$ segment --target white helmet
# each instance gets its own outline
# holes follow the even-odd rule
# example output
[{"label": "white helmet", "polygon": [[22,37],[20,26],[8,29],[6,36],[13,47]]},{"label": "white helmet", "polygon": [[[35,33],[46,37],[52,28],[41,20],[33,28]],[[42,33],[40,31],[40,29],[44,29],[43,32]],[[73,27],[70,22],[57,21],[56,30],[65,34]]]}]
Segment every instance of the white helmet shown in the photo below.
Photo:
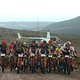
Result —
[{"label": "white helmet", "polygon": [[66,42],[66,43],[71,46],[73,44],[69,41]]}]

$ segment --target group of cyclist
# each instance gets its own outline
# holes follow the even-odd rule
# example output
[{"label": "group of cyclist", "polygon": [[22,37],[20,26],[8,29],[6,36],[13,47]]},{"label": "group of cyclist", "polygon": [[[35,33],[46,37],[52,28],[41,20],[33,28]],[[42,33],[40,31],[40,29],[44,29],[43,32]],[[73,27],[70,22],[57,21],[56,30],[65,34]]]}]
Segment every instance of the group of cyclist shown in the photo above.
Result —
[{"label": "group of cyclist", "polygon": [[[69,58],[74,59],[75,56],[77,56],[76,50],[75,49],[70,41],[68,41],[62,45],[55,39],[54,40],[50,40],[48,43],[45,41],[41,41],[37,43],[36,42],[35,40],[31,42],[33,43],[29,44],[28,46],[26,42],[23,42],[19,39],[15,40],[17,41],[11,42],[8,46],[6,42],[6,41],[3,40],[0,45],[0,56],[1,62],[0,60],[0,64],[3,68],[3,65],[4,65],[8,66],[7,65],[12,63],[10,62],[9,64],[6,60],[6,58],[13,61],[12,66],[12,67],[15,66],[14,68],[16,71],[17,69],[19,74],[19,70],[21,64],[24,65],[25,63],[25,68],[27,65],[30,66],[30,70],[31,68],[33,73],[35,69],[36,72],[35,66],[36,68],[36,64],[38,68],[39,65],[40,68],[43,72],[43,74],[45,70],[42,70],[48,68],[48,65],[49,66],[51,65],[52,66],[54,62],[53,60],[56,60],[56,64],[57,64],[59,59],[64,58],[65,58],[64,60],[66,61],[66,58]],[[4,64],[2,63],[4,63],[4,59],[6,63]],[[51,58],[51,62],[50,60],[49,62],[50,59],[47,58]],[[26,62],[24,63],[23,61],[24,61]],[[51,68],[50,66],[49,69],[50,68]],[[24,56],[24,59],[23,58]],[[3,71],[4,73],[4,70]]]}]

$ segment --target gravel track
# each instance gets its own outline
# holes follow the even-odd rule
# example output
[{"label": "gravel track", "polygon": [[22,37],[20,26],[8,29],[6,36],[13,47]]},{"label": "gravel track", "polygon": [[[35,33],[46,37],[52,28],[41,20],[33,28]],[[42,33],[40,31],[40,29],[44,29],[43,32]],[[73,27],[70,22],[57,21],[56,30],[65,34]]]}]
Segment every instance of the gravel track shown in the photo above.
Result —
[{"label": "gravel track", "polygon": [[33,74],[29,72],[30,73],[22,73],[18,74],[15,72],[13,72],[5,71],[5,73],[1,73],[0,71],[0,80],[80,80],[80,72],[79,71],[77,72],[78,71],[74,71],[70,74],[72,75],[69,75],[57,73],[43,74],[42,74],[39,72]]}]

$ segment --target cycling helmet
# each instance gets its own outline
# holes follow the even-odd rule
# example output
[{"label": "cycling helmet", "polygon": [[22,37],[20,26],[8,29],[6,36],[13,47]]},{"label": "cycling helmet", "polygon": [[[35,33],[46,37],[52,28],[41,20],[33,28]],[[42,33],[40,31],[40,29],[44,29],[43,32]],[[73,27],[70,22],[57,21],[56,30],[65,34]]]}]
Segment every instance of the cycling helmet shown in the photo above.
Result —
[{"label": "cycling helmet", "polygon": [[1,45],[5,45],[6,43],[6,41],[4,39],[1,43],[3,44]]},{"label": "cycling helmet", "polygon": [[12,49],[12,45],[11,44],[7,46],[9,47],[7,48]]}]

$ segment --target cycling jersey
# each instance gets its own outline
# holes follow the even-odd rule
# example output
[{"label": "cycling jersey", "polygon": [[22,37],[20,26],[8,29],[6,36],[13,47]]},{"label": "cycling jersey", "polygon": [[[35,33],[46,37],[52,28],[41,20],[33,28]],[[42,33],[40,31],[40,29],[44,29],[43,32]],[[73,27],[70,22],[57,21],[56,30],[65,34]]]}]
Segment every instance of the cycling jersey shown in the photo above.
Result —
[{"label": "cycling jersey", "polygon": [[2,53],[6,53],[6,51],[7,45],[5,44],[6,45],[1,45],[0,48],[1,46],[1,51]]},{"label": "cycling jersey", "polygon": [[70,50],[68,48],[64,48],[62,51],[63,55],[65,56],[66,55],[70,55]]},{"label": "cycling jersey", "polygon": [[40,48],[40,53],[43,54],[48,54],[49,53],[47,44],[46,46],[41,45]]},{"label": "cycling jersey", "polygon": [[13,46],[15,51],[17,54],[21,54],[23,52],[22,45],[20,44],[16,44]]},{"label": "cycling jersey", "polygon": [[29,49],[31,52],[35,54],[36,52],[37,47],[38,48],[37,44],[30,44]]}]

